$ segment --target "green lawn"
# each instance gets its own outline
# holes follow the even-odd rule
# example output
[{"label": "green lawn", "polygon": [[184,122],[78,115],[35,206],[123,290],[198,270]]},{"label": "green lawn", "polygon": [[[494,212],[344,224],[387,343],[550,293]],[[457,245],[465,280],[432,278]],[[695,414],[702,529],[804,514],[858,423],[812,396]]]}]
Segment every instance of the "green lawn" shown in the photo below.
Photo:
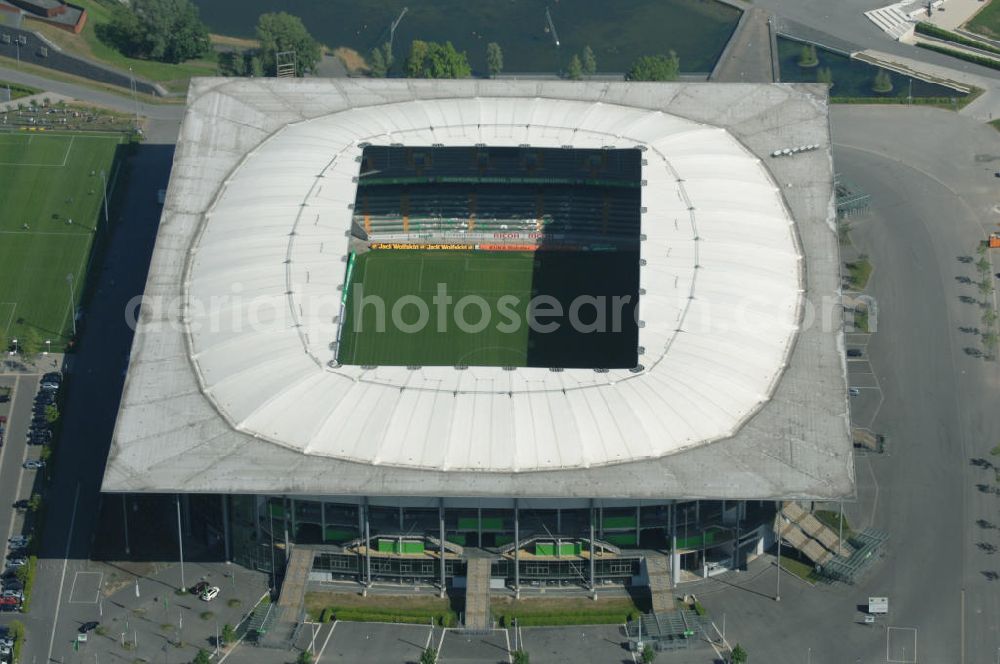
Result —
[{"label": "green lawn", "polygon": [[967,22],[965,27],[971,31],[995,39],[1000,38],[1000,2],[995,1],[991,1],[988,5],[984,6],[974,17]]},{"label": "green lawn", "polygon": [[[518,252],[483,253],[470,251],[374,250],[358,256],[354,265],[345,312],[346,323],[338,356],[340,362],[354,365],[487,366],[526,366],[528,358],[528,326],[524,323],[532,287],[534,254]],[[481,332],[469,332],[458,329],[454,315],[459,301],[466,295],[480,296],[489,306],[491,321]],[[517,304],[511,307],[522,323],[509,333],[499,329],[504,321],[497,301],[504,295],[517,298]],[[426,324],[418,331],[406,331],[418,321],[421,309],[415,303],[397,308],[399,316],[392,316],[393,308],[404,297],[423,302],[428,315]],[[437,316],[438,309],[433,300],[440,283],[445,285],[453,304],[442,308],[447,314],[442,326]],[[379,325],[379,308],[373,305],[363,306],[358,317],[359,292],[366,301],[371,295],[381,298],[384,325]],[[481,320],[480,308],[473,305],[464,310],[464,319],[473,325]],[[396,326],[394,319],[404,323]]]},{"label": "green lawn", "polygon": [[10,90],[10,100],[12,101],[39,93],[41,90],[15,83],[4,81],[0,81],[0,89],[6,90]]},{"label": "green lawn", "polygon": [[53,350],[61,349],[70,336],[71,324],[67,275],[72,274],[76,300],[80,298],[95,228],[101,217],[101,169],[110,174],[116,147],[121,139],[116,135],[19,132],[0,134],[0,223],[0,328],[8,338],[15,338],[29,327],[35,330],[41,340],[51,339]]},{"label": "green lawn", "polygon": [[31,25],[68,52],[109,65],[125,72],[131,67],[137,76],[161,83],[171,91],[180,92],[185,91],[191,76],[214,76],[217,72],[216,52],[210,51],[203,59],[177,64],[164,63],[126,57],[99,39],[96,32],[96,25],[109,22],[112,10],[118,0],[76,0],[76,4],[86,7],[89,19],[80,35],[74,35],[62,30],[36,22]]}]

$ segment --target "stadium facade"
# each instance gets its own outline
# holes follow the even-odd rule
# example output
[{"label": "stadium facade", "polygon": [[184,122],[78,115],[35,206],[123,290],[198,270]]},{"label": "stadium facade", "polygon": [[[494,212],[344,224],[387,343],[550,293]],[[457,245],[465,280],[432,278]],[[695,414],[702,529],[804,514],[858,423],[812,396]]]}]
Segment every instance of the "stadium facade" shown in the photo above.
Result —
[{"label": "stadium facade", "polygon": [[[191,86],[103,486],[105,493],[180,494],[223,542],[228,558],[270,569],[275,546],[312,545],[315,577],[462,582],[468,555],[492,557],[492,576],[510,586],[555,580],[642,583],[649,551],[668,551],[673,580],[737,565],[768,546],[775,500],[844,498],[854,487],[839,288],[840,282],[826,88],[812,85],[518,81],[266,80],[195,79]],[[519,253],[538,274],[544,256],[564,252],[585,263],[626,246],[635,254],[634,337],[623,340],[628,366],[579,353],[553,367],[544,354],[500,366],[433,354],[378,364],[343,349],[358,256],[407,252],[467,252],[466,275],[481,268],[480,256]],[[610,166],[603,154],[631,153],[640,172]]]}]

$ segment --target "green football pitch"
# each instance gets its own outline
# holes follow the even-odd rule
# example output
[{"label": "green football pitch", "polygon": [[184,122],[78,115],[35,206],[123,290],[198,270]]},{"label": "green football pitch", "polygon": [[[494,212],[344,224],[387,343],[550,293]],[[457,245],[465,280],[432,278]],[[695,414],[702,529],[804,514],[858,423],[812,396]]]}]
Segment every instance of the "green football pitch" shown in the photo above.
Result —
[{"label": "green football pitch", "polygon": [[[535,254],[518,252],[479,253],[470,251],[376,250],[356,256],[345,311],[345,322],[337,359],[343,364],[397,366],[526,366],[528,362],[529,327],[524,323],[531,295]],[[456,321],[456,313],[464,296],[480,297],[490,311],[490,320],[482,330],[462,329]],[[472,303],[461,312],[463,320],[476,328],[482,325],[482,307]],[[434,300],[440,284],[446,288],[452,303],[439,309]],[[498,302],[502,296],[512,296],[518,303],[501,307]],[[515,313],[522,324],[508,326],[509,318],[503,311]],[[426,323],[420,326],[421,309],[427,312]],[[373,295],[381,304],[373,304]],[[444,321],[438,318],[443,309]]]},{"label": "green football pitch", "polygon": [[[121,139],[115,135],[20,132],[0,134],[0,335],[10,339],[33,332],[40,341],[51,340],[53,350],[63,348],[72,331],[72,314],[83,290],[85,274],[95,234],[103,223],[101,170],[110,178],[116,149]],[[77,301],[71,304],[68,275],[72,275],[73,295]]]}]

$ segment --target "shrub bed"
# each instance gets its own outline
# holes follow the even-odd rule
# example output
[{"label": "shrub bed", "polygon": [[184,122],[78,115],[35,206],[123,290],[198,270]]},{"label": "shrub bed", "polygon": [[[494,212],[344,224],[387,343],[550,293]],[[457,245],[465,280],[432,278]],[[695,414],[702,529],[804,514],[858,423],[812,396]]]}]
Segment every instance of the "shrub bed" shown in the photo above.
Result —
[{"label": "shrub bed", "polygon": [[937,52],[993,69],[1000,69],[1000,60],[996,60],[985,56],[980,56],[951,48],[923,42],[917,42],[917,47]]},{"label": "shrub bed", "polygon": [[975,40],[926,22],[921,22],[916,25],[915,32],[976,49],[1000,55],[1000,49],[989,44]]}]

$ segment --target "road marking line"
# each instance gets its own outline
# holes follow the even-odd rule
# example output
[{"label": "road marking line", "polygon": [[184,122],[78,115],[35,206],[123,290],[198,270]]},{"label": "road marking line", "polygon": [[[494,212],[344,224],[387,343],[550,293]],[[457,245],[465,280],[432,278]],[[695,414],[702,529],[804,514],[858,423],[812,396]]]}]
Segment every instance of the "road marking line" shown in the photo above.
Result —
[{"label": "road marking line", "polygon": [[438,657],[440,660],[441,654],[442,646],[445,635],[449,628],[443,628],[441,637],[439,641],[438,647],[437,649]]},{"label": "road marking line", "polygon": [[55,612],[53,618],[53,623],[48,652],[47,661],[51,661],[56,629],[59,623],[59,615],[61,606],[62,596],[68,560],[69,551],[71,544],[77,510],[81,484],[77,483],[70,525],[65,548],[60,582]]},{"label": "road marking line", "polygon": [[425,650],[429,648],[430,647],[430,643],[433,636],[433,629],[434,631],[433,624],[430,627],[430,631],[429,631],[427,639],[425,643]]},{"label": "road marking line", "polygon": [[508,654],[508,660],[509,664],[513,664],[513,653],[511,649],[509,634],[508,629],[503,630],[505,636],[506,646]]},{"label": "road marking line", "polygon": [[75,136],[72,137],[68,146],[63,160],[61,164],[63,167],[66,165],[67,161],[75,140]]},{"label": "road marking line", "polygon": [[[103,583],[103,572],[84,572],[78,571],[74,573],[74,578],[69,595],[68,603],[73,604],[94,604],[98,603],[100,596],[100,589]],[[76,582],[80,577],[85,575],[93,575],[98,576],[97,589],[94,600],[74,600]]]}]

